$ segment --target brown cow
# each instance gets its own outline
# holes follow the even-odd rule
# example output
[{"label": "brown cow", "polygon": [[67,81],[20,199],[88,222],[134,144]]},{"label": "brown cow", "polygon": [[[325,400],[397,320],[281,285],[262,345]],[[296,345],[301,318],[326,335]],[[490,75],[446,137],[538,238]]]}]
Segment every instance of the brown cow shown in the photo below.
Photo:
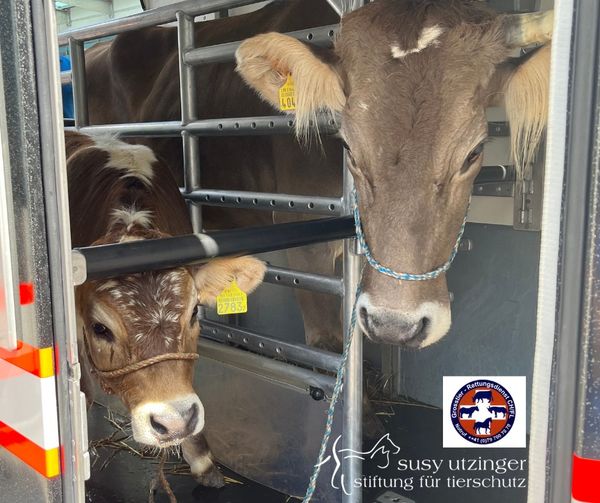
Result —
[{"label": "brown cow", "polygon": [[[133,438],[140,443],[160,447],[182,444],[183,454],[197,479],[205,485],[223,485],[222,476],[212,463],[206,442],[201,433],[204,426],[204,409],[193,388],[193,364],[196,351],[199,328],[197,313],[199,304],[214,305],[216,295],[234,280],[245,292],[250,292],[261,282],[265,268],[264,263],[250,257],[215,259],[205,265],[133,274],[113,279],[90,281],[77,288],[76,295],[80,357],[83,365],[94,374],[104,390],[117,395],[131,413]],[[144,146],[127,144],[111,138],[95,138],[67,132],[66,141],[72,244],[77,247],[190,234],[192,229],[186,205],[168,169],[160,164],[151,150]],[[164,354],[174,357],[118,376],[119,370],[150,359],[160,359]],[[85,372],[87,380],[82,383],[89,399],[91,390],[89,373]]]},{"label": "brown cow", "polygon": [[[317,49],[280,33],[339,21],[325,0],[292,0],[273,3],[252,14],[196,24],[196,44],[201,47],[257,35],[243,43],[237,53],[237,73],[271,105],[278,106],[277,92],[289,74],[296,84],[296,128],[300,139],[307,139],[309,121],[320,111],[342,114],[341,132],[355,179],[366,238],[376,259],[398,272],[417,273],[432,271],[447,260],[464,217],[474,179],[479,170],[487,130],[485,107],[504,96],[512,123],[515,157],[522,164],[530,161],[545,125],[549,45],[519,60],[511,57],[517,47],[550,42],[553,14],[500,15],[474,0],[376,0],[344,17],[334,50]],[[113,42],[90,50],[87,64],[91,119],[95,124],[180,119],[176,33],[174,28],[150,28],[117,36]],[[283,137],[201,138],[201,171],[203,187],[332,196],[339,194],[342,178],[340,141],[326,137],[301,149],[289,138]],[[424,348],[445,336],[450,326],[450,306],[445,274],[428,281],[398,281],[367,267],[358,307],[360,328],[374,341]],[[197,69],[199,118],[263,115],[273,113],[245,88],[230,64],[210,64]],[[308,342],[339,350],[339,302],[326,296],[299,292]],[[334,245],[323,245],[309,250],[294,250],[290,255],[292,266],[332,275],[338,248]],[[267,214],[206,208],[204,222],[208,228],[264,223]],[[178,139],[153,139],[150,144],[181,173],[181,151]]]}]

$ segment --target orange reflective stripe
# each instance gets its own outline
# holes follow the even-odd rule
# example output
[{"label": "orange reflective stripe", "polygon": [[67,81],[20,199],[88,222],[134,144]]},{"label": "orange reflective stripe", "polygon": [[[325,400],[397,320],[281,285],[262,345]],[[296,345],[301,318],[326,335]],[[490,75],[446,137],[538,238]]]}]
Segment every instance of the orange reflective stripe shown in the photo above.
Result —
[{"label": "orange reflective stripe", "polygon": [[31,441],[4,423],[0,422],[0,445],[44,476],[50,478],[60,475],[60,463],[59,448],[54,448],[46,450]]},{"label": "orange reflective stripe", "polygon": [[[17,349],[11,352],[0,347],[0,358],[26,371],[39,377],[49,377],[54,375],[54,352],[52,347],[38,349],[21,341],[18,341]],[[0,379],[5,378],[0,374]]]}]

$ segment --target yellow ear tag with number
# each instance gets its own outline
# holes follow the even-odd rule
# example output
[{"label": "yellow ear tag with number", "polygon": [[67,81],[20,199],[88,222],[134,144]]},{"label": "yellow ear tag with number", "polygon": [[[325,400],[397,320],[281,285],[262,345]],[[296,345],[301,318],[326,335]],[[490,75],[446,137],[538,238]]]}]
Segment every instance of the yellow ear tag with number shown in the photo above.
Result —
[{"label": "yellow ear tag with number", "polygon": [[295,86],[291,74],[288,74],[287,78],[285,82],[279,90],[280,111],[292,111],[296,110]]},{"label": "yellow ear tag with number", "polygon": [[243,290],[242,291],[234,280],[230,285],[221,292],[217,297],[217,315],[223,315],[245,313],[248,311],[247,300],[247,295]]}]

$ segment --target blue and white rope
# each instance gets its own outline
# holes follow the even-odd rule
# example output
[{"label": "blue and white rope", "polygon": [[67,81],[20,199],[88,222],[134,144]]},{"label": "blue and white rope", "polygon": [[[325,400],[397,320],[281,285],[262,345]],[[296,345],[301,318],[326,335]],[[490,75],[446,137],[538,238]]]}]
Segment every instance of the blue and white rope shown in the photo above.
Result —
[{"label": "blue and white rope", "polygon": [[360,219],[358,203],[358,196],[355,189],[352,194],[353,200],[353,212],[356,236],[367,260],[370,265],[379,272],[398,280],[407,281],[420,281],[431,280],[436,278],[449,269],[457,253],[464,231],[467,219],[468,209],[466,213],[454,246],[448,259],[444,264],[432,271],[421,274],[397,272],[383,265],[373,257],[365,238]]},{"label": "blue and white rope", "polygon": [[[336,380],[327,414],[326,426],[319,452],[318,458],[311,475],[303,503],[310,503],[316,489],[317,482],[331,435],[336,405],[343,388],[343,382],[349,353],[356,325],[356,306],[361,291],[362,271],[361,273],[354,300],[351,318],[339,368],[336,375]],[[455,244],[448,260],[443,265],[432,271],[420,274],[406,273],[399,273],[383,265],[373,257],[365,238],[361,223],[358,205],[358,197],[355,189],[353,192],[353,214],[355,222],[356,236],[368,263],[375,269],[385,275],[404,281],[422,281],[434,279],[449,269],[457,253],[466,226],[468,207]]]},{"label": "blue and white rope", "polygon": [[330,404],[327,413],[326,426],[317,461],[312,473],[303,502],[304,503],[309,503],[316,489],[317,480],[323,463],[331,434],[335,412],[335,408],[340,395],[343,390],[343,379],[345,374],[346,366],[356,324],[356,308],[357,300],[361,292],[361,280],[359,280],[355,296],[351,317],[339,367],[337,373]]}]

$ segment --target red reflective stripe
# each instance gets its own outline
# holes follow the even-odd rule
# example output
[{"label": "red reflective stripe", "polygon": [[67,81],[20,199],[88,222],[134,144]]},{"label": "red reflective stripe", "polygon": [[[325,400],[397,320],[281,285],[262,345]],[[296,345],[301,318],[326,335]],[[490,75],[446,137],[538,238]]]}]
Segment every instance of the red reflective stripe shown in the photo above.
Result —
[{"label": "red reflective stripe", "polygon": [[[49,377],[54,375],[54,352],[52,347],[42,348],[37,348],[21,341],[17,341],[17,350],[11,351],[0,348],[0,358],[11,364],[39,377]],[[0,379],[4,377],[0,374]]]},{"label": "red reflective stripe", "polygon": [[46,450],[28,439],[4,423],[0,422],[0,445],[47,478],[51,478],[60,474],[59,448],[55,448]]},{"label": "red reflective stripe", "polygon": [[33,283],[20,283],[20,305],[26,305],[34,303],[34,288]]},{"label": "red reflective stripe", "polygon": [[575,500],[586,503],[600,503],[600,460],[588,459],[580,457],[575,454],[573,456],[573,466],[572,495]]}]

